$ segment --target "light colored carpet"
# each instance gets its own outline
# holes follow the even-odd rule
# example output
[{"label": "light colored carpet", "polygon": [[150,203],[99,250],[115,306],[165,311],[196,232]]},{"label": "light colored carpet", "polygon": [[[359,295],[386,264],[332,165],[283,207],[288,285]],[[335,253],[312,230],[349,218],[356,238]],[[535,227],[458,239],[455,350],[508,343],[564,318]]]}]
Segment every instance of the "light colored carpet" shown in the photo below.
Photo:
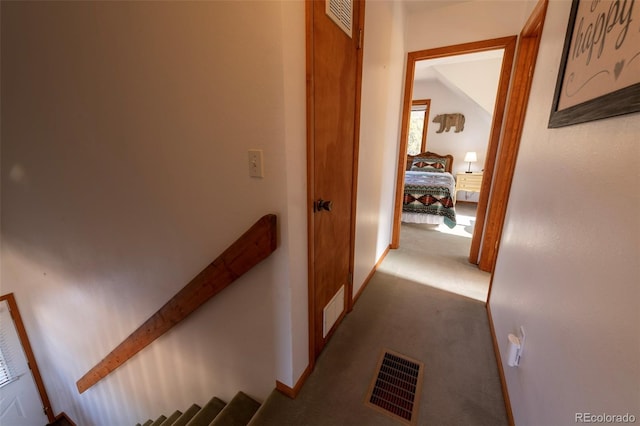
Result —
[{"label": "light colored carpet", "polygon": [[[371,280],[350,314],[346,317],[317,361],[316,367],[296,399],[292,400],[274,391],[252,422],[252,426],[266,425],[319,426],[344,425],[399,425],[397,421],[363,404],[381,351],[387,348],[424,362],[424,381],[418,417],[418,425],[508,425],[484,302],[475,299],[485,292],[490,277],[466,262],[470,239],[465,237],[444,238],[434,229],[416,229],[424,226],[402,226],[401,249],[391,251]],[[425,252],[422,244],[425,238],[440,245],[440,252],[436,255]],[[476,294],[476,298],[470,298],[467,294]],[[448,287],[453,291],[442,290]]]},{"label": "light colored carpet", "polygon": [[469,203],[457,203],[456,208],[458,226],[451,230],[445,225],[409,224],[402,224],[399,249],[391,251],[381,266],[379,270],[420,283],[468,297],[481,301],[486,301],[488,293],[490,274],[479,270],[475,265],[470,264],[468,260],[475,219],[475,204]]}]

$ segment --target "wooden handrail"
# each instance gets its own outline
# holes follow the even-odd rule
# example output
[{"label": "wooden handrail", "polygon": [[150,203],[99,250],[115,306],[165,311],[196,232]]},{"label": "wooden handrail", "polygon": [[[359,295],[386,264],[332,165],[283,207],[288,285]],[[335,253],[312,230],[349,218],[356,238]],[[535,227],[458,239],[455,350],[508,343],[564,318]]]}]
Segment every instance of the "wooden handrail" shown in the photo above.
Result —
[{"label": "wooden handrail", "polygon": [[208,300],[217,294],[272,253],[276,248],[276,229],[277,219],[275,215],[271,214],[262,217],[246,232],[163,306],[77,382],[77,389],[82,393],[113,371],[141,350],[185,318]]}]

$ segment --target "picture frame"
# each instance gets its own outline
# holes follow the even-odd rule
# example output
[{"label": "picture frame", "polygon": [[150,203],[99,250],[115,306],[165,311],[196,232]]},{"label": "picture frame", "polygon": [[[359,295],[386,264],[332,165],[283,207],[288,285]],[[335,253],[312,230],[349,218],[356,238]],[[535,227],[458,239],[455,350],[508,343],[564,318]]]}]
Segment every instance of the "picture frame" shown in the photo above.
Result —
[{"label": "picture frame", "polygon": [[548,127],[555,128],[572,125],[640,111],[640,4],[633,8],[634,0],[573,0],[563,50]]}]

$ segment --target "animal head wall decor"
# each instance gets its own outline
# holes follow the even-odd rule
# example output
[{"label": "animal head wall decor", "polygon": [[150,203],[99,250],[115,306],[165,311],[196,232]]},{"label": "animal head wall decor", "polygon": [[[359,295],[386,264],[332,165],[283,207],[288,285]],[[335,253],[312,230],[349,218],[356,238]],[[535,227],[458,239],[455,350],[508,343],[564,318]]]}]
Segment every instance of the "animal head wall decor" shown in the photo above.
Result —
[{"label": "animal head wall decor", "polygon": [[442,114],[435,116],[432,122],[440,124],[440,128],[435,133],[441,133],[444,131],[448,132],[452,128],[450,127],[455,127],[454,133],[462,132],[464,129],[465,118],[463,114],[459,113],[454,113],[452,114]]}]

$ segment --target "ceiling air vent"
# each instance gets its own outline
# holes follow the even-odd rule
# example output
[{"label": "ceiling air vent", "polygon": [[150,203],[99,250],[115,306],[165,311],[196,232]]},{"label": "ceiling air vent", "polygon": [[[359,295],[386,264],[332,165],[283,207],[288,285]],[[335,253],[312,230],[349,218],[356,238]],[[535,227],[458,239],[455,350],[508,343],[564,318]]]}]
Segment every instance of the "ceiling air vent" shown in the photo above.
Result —
[{"label": "ceiling air vent", "polygon": [[350,37],[352,37],[352,29],[353,7],[353,0],[326,0],[326,14]]}]

